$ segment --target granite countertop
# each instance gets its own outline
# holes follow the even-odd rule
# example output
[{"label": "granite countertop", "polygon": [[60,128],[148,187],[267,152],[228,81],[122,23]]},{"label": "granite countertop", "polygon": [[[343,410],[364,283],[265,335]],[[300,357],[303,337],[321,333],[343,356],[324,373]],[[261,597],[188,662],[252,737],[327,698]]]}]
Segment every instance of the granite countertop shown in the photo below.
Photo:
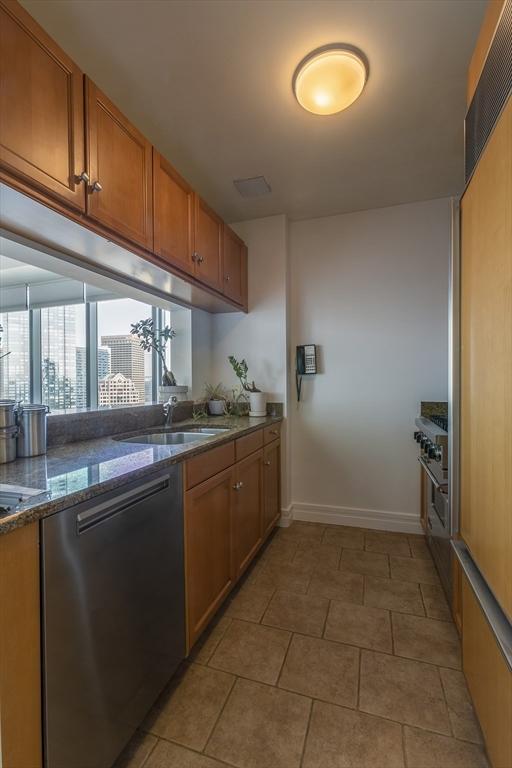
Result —
[{"label": "granite countertop", "polygon": [[[281,421],[281,417],[263,417],[259,418],[226,416],[193,423],[190,419],[174,423],[170,431],[182,431],[186,427],[227,427],[229,431],[212,436],[205,440],[178,445],[150,445],[122,442],[118,439],[124,435],[73,442],[49,449],[46,455],[37,457],[20,459],[8,464],[0,465],[0,484],[10,484],[43,491],[42,495],[34,496],[11,512],[0,516],[0,535],[66,508],[146,475],[148,471],[156,471],[204,452],[212,448],[260,428]],[[145,434],[163,431],[161,426],[141,430],[136,434]]]}]

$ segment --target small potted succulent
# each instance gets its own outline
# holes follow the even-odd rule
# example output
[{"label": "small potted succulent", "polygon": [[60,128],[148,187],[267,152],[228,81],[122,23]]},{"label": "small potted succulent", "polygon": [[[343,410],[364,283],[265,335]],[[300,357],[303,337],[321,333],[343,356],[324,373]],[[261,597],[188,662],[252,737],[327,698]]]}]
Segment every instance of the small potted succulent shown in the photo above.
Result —
[{"label": "small potted succulent", "polygon": [[238,361],[232,354],[228,359],[236,376],[240,382],[240,384],[245,393],[248,393],[250,405],[249,416],[266,416],[266,406],[267,398],[266,394],[257,388],[254,381],[248,382],[248,365],[245,359]]},{"label": "small potted succulent", "polygon": [[205,398],[210,415],[224,415],[226,411],[227,396],[223,385],[219,383],[216,385],[205,384],[204,388]]},{"label": "small potted succulent", "polygon": [[147,318],[131,325],[131,334],[137,337],[143,350],[149,352],[154,350],[160,359],[162,366],[162,379],[159,388],[159,402],[167,402],[171,396],[175,396],[180,400],[185,400],[188,390],[188,386],[178,386],[174,375],[167,365],[165,352],[167,344],[176,336],[175,330],[170,326],[165,326],[160,329],[156,329],[152,318]]}]

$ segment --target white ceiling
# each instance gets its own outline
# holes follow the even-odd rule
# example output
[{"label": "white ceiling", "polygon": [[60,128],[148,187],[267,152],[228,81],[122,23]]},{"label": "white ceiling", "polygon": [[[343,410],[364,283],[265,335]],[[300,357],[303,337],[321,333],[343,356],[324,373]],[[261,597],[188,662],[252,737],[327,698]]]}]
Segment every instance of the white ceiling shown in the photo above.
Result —
[{"label": "white ceiling", "polygon": [[[222,216],[233,221],[286,212],[293,220],[457,194],[463,186],[463,122],[465,110],[465,75],[487,0],[22,0],[25,7]],[[361,98],[345,112],[329,117],[314,116],[298,107],[291,90],[291,78],[296,65],[308,51],[330,42],[347,42],[362,49],[370,61],[370,78]],[[256,199],[241,199],[232,180],[264,174],[273,189],[270,195]]]}]

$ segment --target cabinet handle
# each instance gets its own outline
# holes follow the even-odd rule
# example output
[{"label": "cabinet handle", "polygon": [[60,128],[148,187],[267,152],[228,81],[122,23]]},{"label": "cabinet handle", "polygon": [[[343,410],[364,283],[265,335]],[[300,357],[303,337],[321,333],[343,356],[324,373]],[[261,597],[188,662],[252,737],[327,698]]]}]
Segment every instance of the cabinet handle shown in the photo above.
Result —
[{"label": "cabinet handle", "polygon": [[91,193],[95,191],[99,192],[102,191],[102,186],[99,181],[95,181],[91,184],[90,189],[90,191]]},{"label": "cabinet handle", "polygon": [[233,485],[233,489],[236,491],[240,490],[244,485],[244,483],[240,481],[241,482],[238,482]]},{"label": "cabinet handle", "polygon": [[230,280],[230,276],[228,275],[226,275],[225,280],[227,282],[231,281]]},{"label": "cabinet handle", "polygon": [[80,175],[76,176],[75,177],[76,181],[79,182],[83,182],[87,184],[89,184],[90,178],[86,172],[87,171],[83,171]]},{"label": "cabinet handle", "polygon": [[192,260],[193,262],[197,262],[199,257],[198,253],[195,250],[192,255]]},{"label": "cabinet handle", "polygon": [[201,265],[205,260],[205,257],[204,257],[200,255],[198,257],[198,261]]},{"label": "cabinet handle", "polygon": [[277,436],[279,435],[279,432],[276,430],[271,430],[270,429],[269,434]]},{"label": "cabinet handle", "polygon": [[271,461],[264,461],[264,466],[271,466]]}]

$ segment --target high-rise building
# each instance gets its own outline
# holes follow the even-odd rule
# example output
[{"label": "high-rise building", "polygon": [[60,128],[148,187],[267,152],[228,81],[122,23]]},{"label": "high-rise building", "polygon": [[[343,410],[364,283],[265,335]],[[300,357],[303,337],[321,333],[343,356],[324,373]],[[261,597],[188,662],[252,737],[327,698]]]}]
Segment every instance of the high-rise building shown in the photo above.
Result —
[{"label": "high-rise building", "polygon": [[85,408],[87,405],[87,362],[86,347],[76,347],[76,408]]},{"label": "high-rise building", "polygon": [[97,366],[98,380],[102,380],[111,373],[111,352],[109,347],[98,347],[97,354]]},{"label": "high-rise building", "polygon": [[26,402],[30,401],[30,352],[28,311],[0,313],[0,324],[2,328],[0,346],[0,399],[13,399],[17,401],[22,400]]},{"label": "high-rise building", "polygon": [[49,405],[50,409],[58,409],[75,408],[77,404],[77,311],[83,311],[83,307],[73,305],[46,307],[41,310],[42,381],[43,401]]},{"label": "high-rise building", "polygon": [[99,392],[99,406],[107,406],[123,404],[135,404],[139,402],[139,393],[133,381],[120,373],[111,373],[99,382],[98,388]]},{"label": "high-rise building", "polygon": [[111,370],[112,374],[120,373],[126,378],[131,380],[134,384],[138,395],[138,402],[145,403],[145,384],[144,351],[136,337],[129,335],[110,335],[101,337],[101,342],[102,346],[109,347],[111,354]]}]

